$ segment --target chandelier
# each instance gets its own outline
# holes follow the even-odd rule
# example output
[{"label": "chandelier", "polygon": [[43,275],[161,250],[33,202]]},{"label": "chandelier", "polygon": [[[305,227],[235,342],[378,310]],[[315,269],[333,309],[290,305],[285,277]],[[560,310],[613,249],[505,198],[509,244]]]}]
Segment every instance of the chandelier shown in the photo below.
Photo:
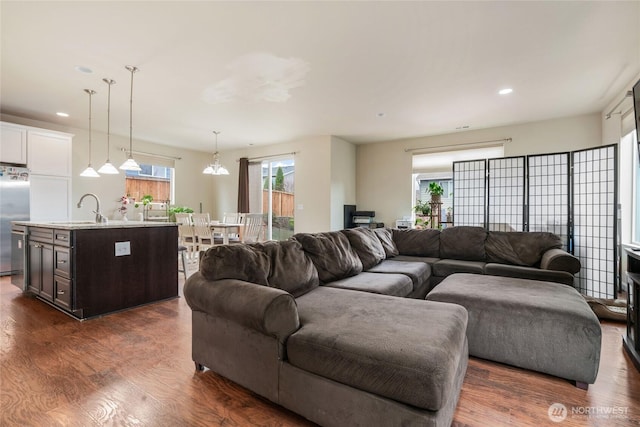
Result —
[{"label": "chandelier", "polygon": [[220,164],[218,148],[218,143],[217,138],[220,131],[212,131],[215,135],[215,151],[213,155],[213,163],[209,164],[203,171],[203,174],[218,175],[229,175],[229,171],[225,167]]}]

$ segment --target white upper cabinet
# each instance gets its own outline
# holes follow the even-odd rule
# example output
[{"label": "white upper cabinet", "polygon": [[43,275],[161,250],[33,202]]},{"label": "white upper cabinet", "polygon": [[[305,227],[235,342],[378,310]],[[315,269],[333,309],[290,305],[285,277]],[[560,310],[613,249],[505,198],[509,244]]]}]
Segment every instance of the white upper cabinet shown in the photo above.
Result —
[{"label": "white upper cabinet", "polygon": [[5,163],[10,163],[23,165],[27,165],[27,136],[26,129],[22,126],[15,125],[2,122],[4,123],[0,123],[0,162]]},{"label": "white upper cabinet", "polygon": [[0,156],[0,162],[26,165],[30,170],[30,220],[40,221],[49,220],[70,220],[71,214],[72,138],[72,134],[4,122],[0,122],[1,135]]},{"label": "white upper cabinet", "polygon": [[28,129],[27,134],[28,160],[27,164],[33,174],[56,176],[71,176],[71,160],[72,136],[68,134],[40,130]]}]

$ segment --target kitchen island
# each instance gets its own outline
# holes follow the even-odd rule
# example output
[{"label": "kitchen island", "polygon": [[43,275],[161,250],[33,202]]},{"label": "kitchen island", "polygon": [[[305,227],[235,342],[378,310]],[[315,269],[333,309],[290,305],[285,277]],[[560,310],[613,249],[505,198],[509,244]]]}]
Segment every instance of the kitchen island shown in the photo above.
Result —
[{"label": "kitchen island", "polygon": [[105,224],[85,221],[49,222],[15,221],[14,226],[23,227],[27,236],[25,275],[25,291],[78,319],[86,319],[178,296],[177,225],[173,223],[126,221],[112,221]]}]

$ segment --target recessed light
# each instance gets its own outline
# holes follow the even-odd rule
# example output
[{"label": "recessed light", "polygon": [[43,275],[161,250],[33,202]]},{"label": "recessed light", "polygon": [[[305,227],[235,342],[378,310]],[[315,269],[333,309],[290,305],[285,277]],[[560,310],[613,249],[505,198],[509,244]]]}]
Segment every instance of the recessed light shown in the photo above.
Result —
[{"label": "recessed light", "polygon": [[513,92],[513,89],[511,88],[503,88],[505,89],[501,89],[499,92],[500,95],[504,95],[509,94]]},{"label": "recessed light", "polygon": [[56,115],[62,117],[69,117],[69,114],[64,112],[57,112]]},{"label": "recessed light", "polygon": [[74,69],[82,73],[89,74],[93,73],[92,69],[88,68],[90,67],[82,66],[75,66]]}]

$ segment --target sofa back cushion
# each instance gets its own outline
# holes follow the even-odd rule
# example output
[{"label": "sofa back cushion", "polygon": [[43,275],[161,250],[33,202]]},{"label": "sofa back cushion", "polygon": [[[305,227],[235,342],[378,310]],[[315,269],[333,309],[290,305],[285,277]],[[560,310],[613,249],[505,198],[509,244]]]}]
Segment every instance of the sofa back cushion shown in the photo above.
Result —
[{"label": "sofa back cushion", "polygon": [[385,251],[380,241],[372,229],[361,227],[355,227],[357,228],[341,230],[342,232],[348,239],[352,247],[355,251],[362,263],[363,270],[368,270],[381,262],[386,256]]},{"label": "sofa back cushion", "polygon": [[383,249],[384,249],[386,258],[390,258],[399,255],[398,249],[393,239],[393,233],[391,229],[387,228],[375,228],[373,230],[382,245]]},{"label": "sofa back cushion", "polygon": [[251,246],[242,244],[236,244],[232,245],[225,245],[215,246],[207,250],[200,259],[200,273],[209,280],[236,279],[268,286],[268,279],[270,268],[270,261],[268,255],[262,251]]},{"label": "sofa back cushion", "polygon": [[421,230],[415,229],[393,229],[393,239],[400,255],[407,255],[440,258],[440,231],[435,229],[425,229]]},{"label": "sofa back cushion", "polygon": [[306,254],[311,259],[317,270],[320,281],[325,283],[356,275],[362,271],[362,263],[350,244],[348,239],[343,233],[336,231],[337,232],[312,233],[299,233],[294,236],[294,239],[300,242]]},{"label": "sofa back cushion", "polygon": [[270,262],[268,281],[269,286],[287,291],[296,298],[305,294],[318,286],[319,282],[318,272],[312,262],[306,255],[302,248],[302,246],[297,240],[288,240],[284,241],[273,241],[251,244],[251,246],[263,252],[268,255]]},{"label": "sofa back cushion", "polygon": [[492,231],[488,233],[485,247],[488,262],[516,265],[525,266],[538,266],[544,253],[548,250],[562,247],[562,242],[559,236],[552,233],[542,232],[506,232]]},{"label": "sofa back cushion", "polygon": [[481,227],[457,226],[444,229],[440,234],[440,258],[473,261],[486,261],[485,242],[488,233]]}]

